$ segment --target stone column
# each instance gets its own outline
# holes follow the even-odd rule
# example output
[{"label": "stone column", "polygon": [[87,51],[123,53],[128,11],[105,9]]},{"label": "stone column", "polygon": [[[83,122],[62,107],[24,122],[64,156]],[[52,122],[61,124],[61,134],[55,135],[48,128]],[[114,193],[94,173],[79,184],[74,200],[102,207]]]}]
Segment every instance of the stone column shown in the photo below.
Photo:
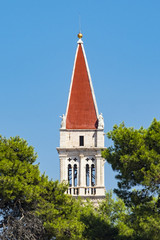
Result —
[{"label": "stone column", "polygon": [[60,181],[61,183],[64,177],[63,176],[64,168],[63,163],[63,159],[64,158],[60,157]]},{"label": "stone column", "polygon": [[85,183],[84,182],[85,178],[84,171],[85,170],[84,167],[84,156],[85,155],[81,154],[79,156],[79,185],[80,189],[79,187],[80,192],[79,193],[80,195],[84,195],[84,187]]},{"label": "stone column", "polygon": [[66,172],[67,166],[67,155],[61,155],[59,156],[60,162],[60,182],[65,181],[63,180],[68,181],[67,174],[67,170]]},{"label": "stone column", "polygon": [[97,155],[95,156],[96,158],[96,184],[97,186],[101,186],[102,184],[102,177],[101,162],[101,155]]},{"label": "stone column", "polygon": [[77,163],[77,188],[79,185],[79,165]]},{"label": "stone column", "polygon": [[74,187],[74,165],[71,165],[72,171],[72,187]]},{"label": "stone column", "polygon": [[104,186],[104,167],[105,161],[102,157],[101,160],[102,168],[101,166],[102,171],[102,175],[101,173],[102,179],[102,186]]},{"label": "stone column", "polygon": [[89,187],[91,187],[91,178],[92,180],[91,173],[91,166],[89,164]]}]

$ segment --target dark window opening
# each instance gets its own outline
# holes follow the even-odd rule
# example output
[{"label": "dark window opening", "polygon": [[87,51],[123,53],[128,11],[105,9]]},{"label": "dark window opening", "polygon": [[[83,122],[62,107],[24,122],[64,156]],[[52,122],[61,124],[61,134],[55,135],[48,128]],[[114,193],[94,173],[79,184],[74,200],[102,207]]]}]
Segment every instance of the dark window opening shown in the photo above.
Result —
[{"label": "dark window opening", "polygon": [[68,166],[68,179],[69,187],[73,186],[72,185],[72,168],[70,164]]},{"label": "dark window opening", "polygon": [[74,185],[76,188],[77,184],[77,165],[75,163],[74,168]]},{"label": "dark window opening", "polygon": [[87,163],[86,168],[86,186],[89,186],[89,165]]},{"label": "dark window opening", "polygon": [[84,136],[80,136],[79,139],[79,144],[80,146],[84,146]]},{"label": "dark window opening", "polygon": [[95,186],[95,167],[93,163],[91,166],[91,185],[94,186]]}]

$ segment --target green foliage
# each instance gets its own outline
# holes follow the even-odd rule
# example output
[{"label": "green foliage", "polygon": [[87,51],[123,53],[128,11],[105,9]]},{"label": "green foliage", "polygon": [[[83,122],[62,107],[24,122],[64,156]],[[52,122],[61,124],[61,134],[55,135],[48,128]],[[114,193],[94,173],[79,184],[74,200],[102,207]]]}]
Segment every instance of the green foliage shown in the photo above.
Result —
[{"label": "green foliage", "polygon": [[102,214],[102,213],[103,212],[99,211],[99,207],[98,205],[96,209],[93,203],[88,200],[87,202],[83,204],[83,206],[81,210],[80,220],[84,223],[85,227],[83,234],[83,239],[94,240],[101,240],[105,239],[108,240],[114,240],[116,235],[118,234],[118,230],[115,226],[110,224],[110,223],[105,217],[107,213]]},{"label": "green foliage", "polygon": [[32,165],[33,162],[35,162],[37,156],[34,152],[33,147],[29,146],[26,141],[17,137],[8,139],[0,137],[0,200],[4,203],[10,205],[14,205],[14,203],[20,200],[22,205],[24,202],[24,208],[26,203],[32,203],[36,199],[39,191],[40,191],[40,187],[38,184],[41,180],[40,173],[37,165]]},{"label": "green foliage", "polygon": [[[133,128],[126,128],[123,122],[120,126],[115,125],[112,132],[111,130],[107,135],[109,139],[112,139],[114,146],[109,147],[105,152],[101,153],[112,166],[113,170],[117,171],[116,177],[119,181],[118,182],[118,189],[115,190],[119,197],[124,199],[126,203],[130,204],[131,203],[136,205],[141,202],[150,201],[153,195],[160,195],[160,174],[159,176],[160,168],[160,122],[154,119],[149,128],[147,129],[140,128],[138,131]],[[140,187],[140,190],[132,191],[134,187]]]},{"label": "green foliage", "polygon": [[[122,200],[114,203],[112,199],[110,201],[113,208],[111,212],[115,214],[110,215],[109,202],[107,205],[107,209],[103,203],[103,206],[104,212],[108,212],[107,216],[109,220],[113,219],[113,224],[118,227],[119,232],[117,239],[149,240],[156,240],[160,239],[160,173],[160,121],[154,119],[148,129],[141,128],[137,130],[133,128],[127,128],[124,123],[120,124],[119,126],[115,125],[112,130],[107,134],[108,138],[112,140],[114,145],[110,147],[101,154],[111,165],[113,169],[117,173],[116,177],[118,180],[118,188],[113,191],[124,201],[127,207],[119,209],[126,211],[113,210],[116,203],[118,207],[123,206]],[[112,217],[117,216],[117,219]]]},{"label": "green foliage", "polygon": [[133,233],[132,238],[134,239],[143,240],[148,240],[153,239],[151,240],[156,240],[160,239],[160,221],[159,210],[156,206],[156,199],[153,200],[144,204],[140,204],[134,207],[131,212],[127,219],[128,221],[127,225],[128,224],[133,230]]},{"label": "green foliage", "polygon": [[47,193],[43,196],[43,200],[39,203],[37,211],[37,215],[42,219],[43,219],[45,229],[46,229],[49,236],[51,237],[55,236],[57,240],[64,239],[82,239],[82,234],[84,227],[83,223],[79,221],[80,208],[79,202],[74,199],[70,196],[64,193],[67,189],[67,187],[62,184],[59,184],[58,181],[54,182],[50,181],[50,185],[47,188]]},{"label": "green foliage", "polygon": [[[33,165],[37,157],[32,146],[28,146],[26,141],[18,137],[7,139],[0,136],[0,217],[0,228],[3,228],[3,233],[7,236],[12,236],[12,234],[9,230],[15,232],[14,239],[23,239],[22,232],[20,237],[18,229],[23,228],[24,230],[27,223],[28,225],[31,214],[35,218],[35,222],[37,223],[36,216],[42,222],[46,232],[45,239],[50,239],[54,237],[57,239],[81,239],[84,226],[82,222],[78,222],[78,206],[72,198],[65,193],[67,186],[63,184],[59,184],[58,181],[54,182],[44,175],[40,175],[40,173],[38,165]],[[34,239],[41,239],[38,234],[44,232],[43,227],[39,229],[40,224],[37,224],[37,238]]]},{"label": "green foliage", "polygon": [[126,221],[130,213],[129,214],[129,210],[125,205],[123,201],[124,200],[119,199],[115,200],[112,198],[112,192],[107,192],[106,195],[105,199],[100,203],[98,211],[101,216],[112,228],[117,229],[117,234],[116,234],[114,239],[120,240],[121,239],[126,240],[124,239],[129,239],[132,237],[133,231],[132,227],[128,226],[127,221]]}]

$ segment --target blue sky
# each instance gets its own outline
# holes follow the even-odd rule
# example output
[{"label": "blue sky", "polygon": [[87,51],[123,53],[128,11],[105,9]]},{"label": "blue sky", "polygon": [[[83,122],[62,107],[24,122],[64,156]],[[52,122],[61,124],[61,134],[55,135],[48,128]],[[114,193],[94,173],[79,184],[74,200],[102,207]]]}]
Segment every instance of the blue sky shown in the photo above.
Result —
[{"label": "blue sky", "polygon": [[[158,120],[160,116],[160,12],[160,1],[138,0],[131,1],[127,0],[103,0],[99,1],[83,0],[79,1],[71,0],[66,1],[40,0],[30,0],[26,1],[16,0],[0,1],[0,113],[0,134],[7,137],[18,135],[27,140],[29,144],[34,146],[37,153],[41,172],[45,172],[50,178],[59,179],[59,161],[56,149],[59,145],[59,134],[60,120],[59,116],[65,113],[77,41],[77,34],[79,30],[79,14],[81,19],[81,30],[83,34],[83,40],[99,111],[103,113],[105,124],[105,132],[110,131],[114,124],[118,124],[124,121],[128,127],[132,126],[136,128],[149,126],[155,116]],[[112,189],[117,185],[112,170],[106,163],[105,172],[106,189]],[[106,147],[110,144],[106,138]]]}]

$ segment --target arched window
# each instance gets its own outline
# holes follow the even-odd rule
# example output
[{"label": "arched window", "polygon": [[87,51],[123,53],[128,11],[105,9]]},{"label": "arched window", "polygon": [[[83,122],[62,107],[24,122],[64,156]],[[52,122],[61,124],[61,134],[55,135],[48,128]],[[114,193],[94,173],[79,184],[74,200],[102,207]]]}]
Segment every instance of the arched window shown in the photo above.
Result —
[{"label": "arched window", "polygon": [[91,166],[91,186],[95,186],[95,165],[93,163]]},{"label": "arched window", "polygon": [[89,166],[90,165],[86,164],[86,186],[89,186]]},{"label": "arched window", "polygon": [[72,168],[70,163],[68,166],[68,179],[69,187],[73,186],[72,185]]},{"label": "arched window", "polygon": [[76,188],[77,184],[77,166],[78,165],[74,164],[74,185]]}]

